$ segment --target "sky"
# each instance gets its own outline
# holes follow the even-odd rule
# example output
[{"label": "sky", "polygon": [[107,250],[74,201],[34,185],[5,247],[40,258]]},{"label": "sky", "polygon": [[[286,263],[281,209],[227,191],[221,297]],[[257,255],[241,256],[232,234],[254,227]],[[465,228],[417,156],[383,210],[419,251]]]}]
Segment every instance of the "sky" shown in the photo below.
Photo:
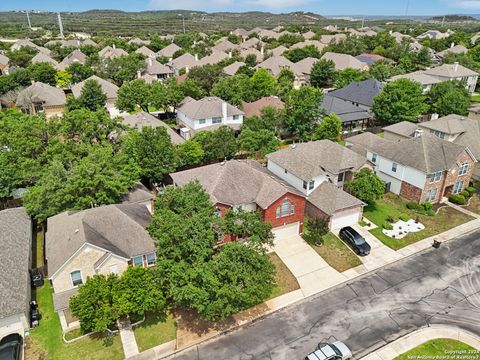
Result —
[{"label": "sky", "polygon": [[242,12],[255,10],[272,12],[277,13],[295,11],[310,11],[322,15],[431,15],[454,14],[480,14],[480,0],[81,0],[0,0],[0,11],[17,10],[79,11],[94,9],[115,9],[127,11],[162,10],[184,9],[189,10],[199,10],[211,12],[222,11]]}]

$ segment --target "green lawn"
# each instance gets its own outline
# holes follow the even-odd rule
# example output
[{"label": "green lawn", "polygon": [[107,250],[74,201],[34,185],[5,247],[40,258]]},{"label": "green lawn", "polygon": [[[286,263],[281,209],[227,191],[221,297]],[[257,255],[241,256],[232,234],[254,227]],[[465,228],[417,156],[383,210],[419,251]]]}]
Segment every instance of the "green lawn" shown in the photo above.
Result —
[{"label": "green lawn", "polygon": [[170,341],[176,339],[176,324],[175,320],[171,314],[165,316],[158,314],[147,314],[145,321],[141,324],[134,327],[134,332],[139,350],[141,352],[156,346]]},{"label": "green lawn", "polygon": [[283,262],[276,253],[273,252],[268,254],[269,258],[275,266],[276,272],[276,277],[275,279],[276,285],[269,298],[270,299],[274,298],[289,292],[296,290],[300,288],[298,282],[294,276]]},{"label": "green lawn", "polygon": [[329,234],[323,236],[324,244],[320,246],[312,245],[311,246],[328,264],[338,271],[342,272],[351,268],[358,266],[362,264],[361,260],[348,248],[346,244],[341,241],[338,237],[331,233],[327,233]]},{"label": "green lawn", "polygon": [[[364,208],[364,217],[365,217],[379,227],[369,231],[386,245],[395,250],[399,249],[423,239],[443,232],[473,219],[473,218],[458,211],[450,207],[445,207],[441,209],[437,215],[433,216],[420,215],[411,210],[406,207],[406,201],[398,196],[388,192],[383,199],[378,201],[373,205],[369,205]],[[407,214],[413,219],[418,218],[421,223],[425,225],[425,229],[419,232],[409,234],[401,239],[390,238],[382,233],[382,225],[387,222],[387,218],[391,216],[397,220],[401,214]]]},{"label": "green lawn", "polygon": [[[470,353],[470,355],[474,357],[468,357],[469,351],[476,350],[472,347],[459,341],[451,339],[435,339],[426,342],[395,358],[394,360],[403,360],[416,359],[425,356],[429,356],[433,359],[435,357],[449,359],[460,358],[464,357],[465,359],[470,358],[477,358],[478,353]],[[466,351],[464,352],[448,355],[447,351]]]},{"label": "green lawn", "polygon": [[476,94],[478,95],[472,95],[471,98],[471,102],[476,103],[480,102],[480,94]]},{"label": "green lawn", "polygon": [[118,335],[109,337],[103,336],[93,336],[82,339],[70,344],[64,343],[62,339],[62,332],[59,317],[54,311],[51,285],[46,281],[44,286],[31,295],[36,297],[42,317],[39,327],[31,329],[30,335],[27,339],[26,356],[26,360],[44,360],[42,359],[55,360],[85,359],[94,360],[107,359],[111,360],[124,359],[123,349]]},{"label": "green lawn", "polygon": [[39,267],[43,266],[43,243],[44,243],[42,227],[40,225],[37,230],[36,238],[34,240],[33,252],[34,252],[33,256],[34,262],[33,267]]}]

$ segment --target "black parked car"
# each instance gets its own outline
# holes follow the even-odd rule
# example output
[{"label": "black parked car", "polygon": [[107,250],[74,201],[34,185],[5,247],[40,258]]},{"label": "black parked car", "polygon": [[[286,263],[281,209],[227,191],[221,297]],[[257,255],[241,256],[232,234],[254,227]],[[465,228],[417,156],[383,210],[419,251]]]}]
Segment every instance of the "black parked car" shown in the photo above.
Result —
[{"label": "black parked car", "polygon": [[371,247],[359,233],[351,227],[348,226],[341,229],[339,234],[341,239],[345,241],[353,250],[354,252],[360,256],[364,256],[370,254]]},{"label": "black parked car", "polygon": [[0,360],[19,360],[23,359],[23,339],[20,335],[16,334],[11,334],[1,339],[0,344]]}]

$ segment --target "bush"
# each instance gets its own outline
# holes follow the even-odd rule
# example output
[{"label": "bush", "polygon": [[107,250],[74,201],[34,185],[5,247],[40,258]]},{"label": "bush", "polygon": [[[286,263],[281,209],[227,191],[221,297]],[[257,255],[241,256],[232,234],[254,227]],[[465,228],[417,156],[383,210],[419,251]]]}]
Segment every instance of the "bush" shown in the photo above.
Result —
[{"label": "bush", "polygon": [[469,191],[465,190],[464,190],[460,192],[460,195],[466,198],[470,197],[471,195]]},{"label": "bush", "polygon": [[383,229],[388,230],[393,230],[393,226],[389,223],[387,222],[382,225]]},{"label": "bush", "polygon": [[476,187],[470,186],[465,189],[465,190],[471,194],[469,195],[472,195],[477,192],[477,189],[475,188]]},{"label": "bush", "polygon": [[427,217],[428,216],[435,216],[436,214],[436,212],[432,209],[428,210],[426,212]]},{"label": "bush", "polygon": [[478,191],[480,191],[480,181],[477,181],[473,183],[473,187]]},{"label": "bush", "polygon": [[308,244],[312,245],[319,244],[323,244],[323,236],[328,233],[328,223],[324,219],[315,217],[315,218],[306,217],[304,221],[304,227],[302,237]]},{"label": "bush", "polygon": [[392,223],[393,223],[397,220],[392,216],[390,214],[387,218],[387,222]]},{"label": "bush", "polygon": [[399,216],[400,220],[401,220],[405,222],[407,222],[410,218],[411,217],[406,214],[402,214]]},{"label": "bush", "polygon": [[409,201],[406,205],[407,208],[411,210],[417,210],[419,206],[419,204],[417,204],[417,203],[413,201]]},{"label": "bush", "polygon": [[426,212],[427,212],[431,210],[432,210],[432,204],[430,202],[426,202],[426,203],[421,204],[422,209]]},{"label": "bush", "polygon": [[466,201],[465,197],[459,194],[454,194],[449,197],[449,201],[455,204],[462,205],[463,205],[467,202]]}]

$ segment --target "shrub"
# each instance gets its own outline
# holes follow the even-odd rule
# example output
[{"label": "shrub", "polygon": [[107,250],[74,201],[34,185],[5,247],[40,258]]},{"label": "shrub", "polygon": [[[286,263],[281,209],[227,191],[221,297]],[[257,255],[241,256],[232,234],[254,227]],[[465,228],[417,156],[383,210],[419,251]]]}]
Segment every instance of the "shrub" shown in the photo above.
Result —
[{"label": "shrub", "polygon": [[432,204],[429,202],[425,202],[425,203],[421,205],[421,206],[425,212],[427,212],[431,210],[432,210]]},{"label": "shrub", "polygon": [[460,195],[466,198],[470,197],[471,196],[470,192],[466,191],[468,190],[464,190],[460,192]]},{"label": "shrub", "polygon": [[394,217],[390,215],[387,217],[387,222],[392,223],[396,221]]},{"label": "shrub", "polygon": [[393,230],[393,226],[389,223],[387,222],[382,225],[383,229],[388,230]]},{"label": "shrub", "polygon": [[466,201],[465,197],[459,194],[454,194],[449,197],[449,201],[455,204],[462,205],[463,205],[467,202]]},{"label": "shrub", "polygon": [[428,216],[435,216],[436,214],[436,212],[432,209],[428,210],[426,212],[427,217]]},{"label": "shrub", "polygon": [[406,205],[407,208],[411,210],[417,210],[419,206],[416,202],[412,201],[409,201]]},{"label": "shrub", "polygon": [[402,221],[407,222],[410,218],[411,217],[406,214],[401,214],[399,217]]},{"label": "shrub", "polygon": [[368,223],[363,220],[360,220],[359,223],[360,226],[364,227],[368,226]]},{"label": "shrub", "polygon": [[328,223],[324,219],[315,217],[315,218],[306,217],[304,221],[304,227],[302,237],[308,244],[312,245],[319,244],[323,244],[323,236],[328,233]]},{"label": "shrub", "polygon": [[473,183],[473,187],[478,191],[480,191],[480,181],[477,181]]},{"label": "shrub", "polygon": [[471,194],[469,195],[472,195],[477,192],[477,189],[475,188],[476,187],[470,186],[465,189],[465,190]]}]

